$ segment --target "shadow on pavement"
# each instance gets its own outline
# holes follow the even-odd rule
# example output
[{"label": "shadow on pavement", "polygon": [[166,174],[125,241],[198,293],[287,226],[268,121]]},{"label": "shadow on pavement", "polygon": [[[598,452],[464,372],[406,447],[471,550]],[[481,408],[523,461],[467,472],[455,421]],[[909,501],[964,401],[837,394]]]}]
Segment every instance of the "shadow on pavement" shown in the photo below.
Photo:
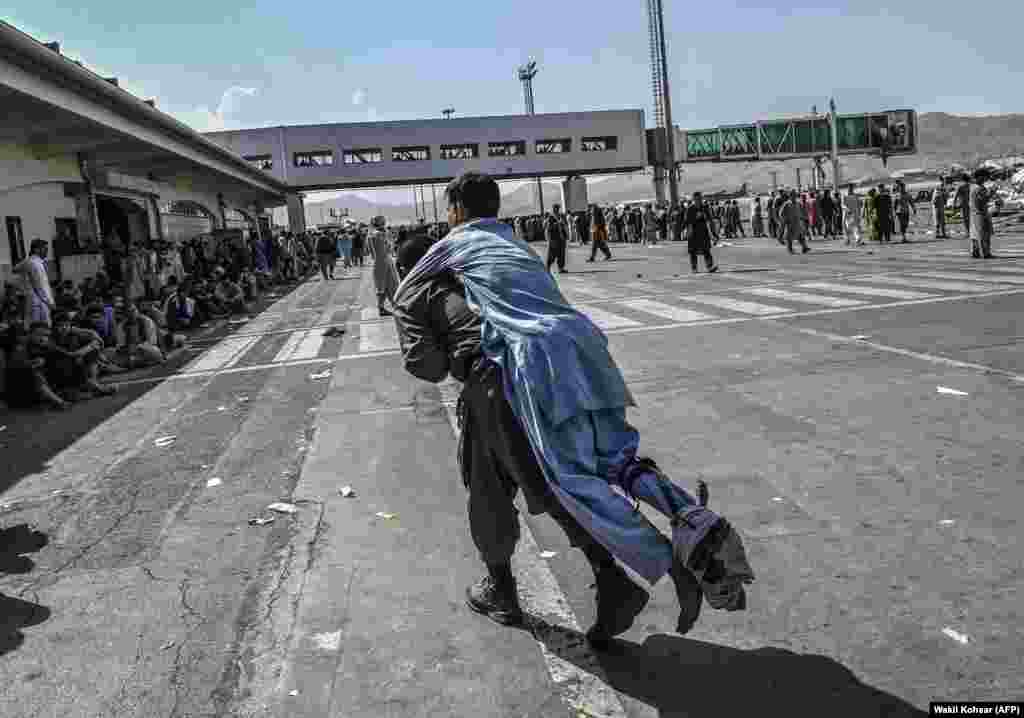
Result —
[{"label": "shadow on pavement", "polygon": [[[744,650],[660,633],[649,637],[641,644],[616,639],[607,650],[596,654],[607,684],[618,692],[657,709],[660,718],[760,715],[854,718],[869,716],[896,718],[928,715],[903,700],[859,681],[848,668],[826,656],[803,654],[772,647]],[[531,618],[534,635],[559,657],[589,671],[586,655],[577,648],[585,639],[579,632],[551,625],[541,619]]]},{"label": "shadow on pavement", "polygon": [[[40,604],[0,593],[0,656],[18,648],[24,641],[24,635],[20,629],[42,623],[50,617],[51,611]],[[0,573],[8,573],[21,574],[30,572],[35,566],[34,562],[22,554],[37,552],[49,542],[45,533],[31,530],[27,524],[20,524],[9,528],[0,529]]]}]

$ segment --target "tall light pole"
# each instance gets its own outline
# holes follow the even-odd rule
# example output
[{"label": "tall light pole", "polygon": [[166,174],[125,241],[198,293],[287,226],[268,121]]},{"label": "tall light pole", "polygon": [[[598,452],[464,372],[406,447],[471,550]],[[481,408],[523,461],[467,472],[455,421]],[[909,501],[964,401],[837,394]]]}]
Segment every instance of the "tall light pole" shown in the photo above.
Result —
[{"label": "tall light pole", "polygon": [[[679,199],[675,150],[674,125],[672,119],[668,76],[662,0],[648,0],[649,36],[652,79],[656,128],[664,132],[664,156],[656,160],[662,172],[667,172],[669,183],[669,198],[672,206],[677,205]],[[656,187],[660,185],[661,179],[657,170],[655,176]]]},{"label": "tall light pole", "polygon": [[[531,60],[525,65],[518,67],[518,78],[523,84],[524,97],[526,113],[531,116],[534,115],[534,100],[532,86],[532,79],[537,74],[536,61]],[[536,177],[536,191],[540,214],[544,214],[543,192],[542,188],[541,177]]]}]

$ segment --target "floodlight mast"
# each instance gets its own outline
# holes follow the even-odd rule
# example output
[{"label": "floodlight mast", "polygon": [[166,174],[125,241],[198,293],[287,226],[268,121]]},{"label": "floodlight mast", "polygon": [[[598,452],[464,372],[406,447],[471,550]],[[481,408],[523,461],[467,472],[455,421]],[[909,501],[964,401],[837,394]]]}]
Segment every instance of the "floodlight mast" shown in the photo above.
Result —
[{"label": "floodlight mast", "polygon": [[[523,84],[524,98],[526,114],[530,115],[534,115],[534,99],[532,85],[532,79],[537,75],[537,62],[531,59],[528,63],[519,67],[517,73],[518,78]],[[544,215],[544,206],[542,185],[541,178],[537,176],[536,181],[537,198],[539,207],[539,214]]]}]

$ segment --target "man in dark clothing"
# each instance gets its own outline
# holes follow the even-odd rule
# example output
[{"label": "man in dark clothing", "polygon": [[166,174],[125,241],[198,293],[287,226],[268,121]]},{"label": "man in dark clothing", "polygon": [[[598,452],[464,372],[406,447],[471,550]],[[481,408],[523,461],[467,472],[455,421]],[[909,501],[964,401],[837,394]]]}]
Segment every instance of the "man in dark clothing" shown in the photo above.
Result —
[{"label": "man in dark clothing", "polygon": [[835,222],[834,217],[836,208],[830,190],[825,189],[823,195],[820,199],[820,212],[821,216],[820,220],[823,232],[825,238],[835,238]]},{"label": "man in dark clothing", "polygon": [[588,262],[594,262],[599,249],[604,255],[606,261],[611,260],[612,255],[608,246],[608,237],[604,213],[596,204],[591,206],[590,218],[591,222],[592,246],[592,251]]},{"label": "man in dark clothing", "polygon": [[698,255],[702,255],[708,272],[713,273],[718,271],[711,254],[711,244],[713,235],[717,240],[717,234],[711,221],[708,208],[704,201],[700,192],[694,192],[693,201],[687,210],[684,225],[689,228],[688,246],[692,272],[696,273],[698,269]]},{"label": "man in dark clothing", "polygon": [[319,265],[323,280],[334,279],[334,268],[337,258],[337,249],[334,241],[328,234],[324,233],[319,236],[316,245],[316,249]]},{"label": "man in dark clothing", "polygon": [[[422,380],[440,382],[450,373],[465,384],[459,399],[459,458],[463,481],[469,493],[468,504],[471,535],[489,573],[466,591],[469,608],[507,626],[523,621],[510,561],[520,533],[518,516],[513,502],[518,490],[522,490],[530,514],[548,513],[561,527],[573,545],[581,549],[595,573],[597,592],[597,619],[586,635],[597,646],[628,629],[649,600],[648,593],[633,582],[605,548],[598,543],[562,505],[551,491],[525,432],[505,395],[502,368],[485,357],[481,345],[481,320],[466,304],[464,290],[454,276],[442,274],[396,304],[395,316],[406,369]],[[448,189],[452,227],[477,218],[496,216],[501,201],[496,183],[459,186],[460,178]],[[681,565],[671,572],[682,608],[677,629],[685,634],[700,615],[701,591],[692,574]],[[411,240],[399,248],[396,266],[403,277],[429,249],[429,240]]]},{"label": "man in dark clothing", "polygon": [[560,206],[556,204],[553,208],[552,214],[548,215],[545,222],[545,232],[548,246],[546,264],[549,272],[553,264],[557,262],[560,273],[566,273],[566,249],[568,240],[563,216],[560,211]]},{"label": "man in dark clothing", "polygon": [[883,184],[878,186],[878,193],[875,199],[875,209],[879,224],[880,242],[891,242],[894,225],[893,200],[886,186]]}]

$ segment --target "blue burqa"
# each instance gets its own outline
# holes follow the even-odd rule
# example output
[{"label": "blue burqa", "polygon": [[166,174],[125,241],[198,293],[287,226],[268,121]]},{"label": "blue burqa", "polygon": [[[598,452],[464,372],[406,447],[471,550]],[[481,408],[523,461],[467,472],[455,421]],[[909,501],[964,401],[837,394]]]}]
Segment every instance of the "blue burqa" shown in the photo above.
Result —
[{"label": "blue burqa", "polygon": [[636,404],[608,349],[606,336],[582,313],[570,306],[542,261],[526,243],[515,238],[512,228],[490,217],[461,224],[431,248],[403,280],[396,293],[396,305],[401,305],[403,294],[442,274],[454,274],[465,287],[467,303],[482,319],[482,349],[486,357],[502,367],[507,399],[523,426],[554,495],[588,532],[617,558],[653,584],[669,570],[673,559],[673,545],[637,508],[627,495],[635,496],[671,517],[686,516],[686,521],[676,521],[673,533],[677,555],[684,554],[701,540],[719,516],[699,506],[692,495],[635,461],[640,436],[626,421],[625,410]]}]

